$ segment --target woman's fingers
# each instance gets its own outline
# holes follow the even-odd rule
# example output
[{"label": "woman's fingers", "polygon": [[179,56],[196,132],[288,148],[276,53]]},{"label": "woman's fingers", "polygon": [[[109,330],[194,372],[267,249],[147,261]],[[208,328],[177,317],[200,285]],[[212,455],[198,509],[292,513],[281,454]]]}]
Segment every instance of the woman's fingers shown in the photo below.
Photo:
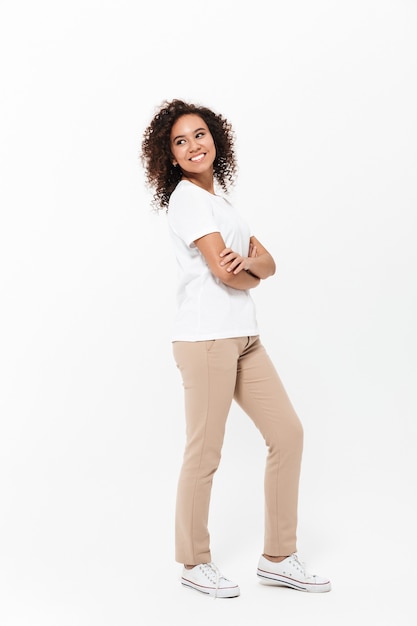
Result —
[{"label": "woman's fingers", "polygon": [[[222,266],[227,266],[227,271],[230,272],[238,273],[246,268],[246,257],[243,257],[234,251],[229,248],[225,248],[220,254],[220,257],[222,257],[220,264]],[[255,257],[256,255],[256,247],[255,249]]]}]

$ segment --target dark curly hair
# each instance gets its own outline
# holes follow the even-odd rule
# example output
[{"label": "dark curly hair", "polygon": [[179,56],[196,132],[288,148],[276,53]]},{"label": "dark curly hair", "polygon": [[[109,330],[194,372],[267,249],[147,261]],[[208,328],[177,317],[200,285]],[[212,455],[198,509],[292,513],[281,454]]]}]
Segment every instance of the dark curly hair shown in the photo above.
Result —
[{"label": "dark curly hair", "polygon": [[216,157],[213,164],[214,177],[222,190],[227,193],[234,184],[237,171],[237,164],[234,147],[235,136],[231,124],[221,115],[203,106],[184,102],[178,99],[164,101],[143,134],[142,149],[140,157],[146,173],[146,185],[154,190],[152,206],[157,211],[164,209],[167,211],[170,197],[182,176],[181,168],[173,166],[170,142],[170,135],[173,124],[182,116],[188,114],[195,114],[200,116],[206,124],[213,138],[216,149]]}]

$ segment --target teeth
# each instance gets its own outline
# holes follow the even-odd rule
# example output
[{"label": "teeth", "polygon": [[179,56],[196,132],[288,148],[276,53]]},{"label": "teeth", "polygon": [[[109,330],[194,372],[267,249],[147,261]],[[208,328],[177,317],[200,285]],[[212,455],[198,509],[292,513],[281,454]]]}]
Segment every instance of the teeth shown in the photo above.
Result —
[{"label": "teeth", "polygon": [[195,157],[191,158],[191,161],[196,162],[200,161],[204,156],[204,154],[201,154]]}]

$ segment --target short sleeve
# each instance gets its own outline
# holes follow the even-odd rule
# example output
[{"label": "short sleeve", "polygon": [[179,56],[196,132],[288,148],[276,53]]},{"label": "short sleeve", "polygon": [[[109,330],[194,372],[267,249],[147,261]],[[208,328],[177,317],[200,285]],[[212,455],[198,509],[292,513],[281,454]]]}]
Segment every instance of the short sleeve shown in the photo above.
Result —
[{"label": "short sleeve", "polygon": [[201,193],[201,189],[191,184],[180,185],[173,193],[171,197],[168,209],[168,221],[170,226],[177,236],[185,242],[187,246],[193,246],[193,242],[197,239],[208,234],[221,231],[213,213],[213,208],[209,193]]}]

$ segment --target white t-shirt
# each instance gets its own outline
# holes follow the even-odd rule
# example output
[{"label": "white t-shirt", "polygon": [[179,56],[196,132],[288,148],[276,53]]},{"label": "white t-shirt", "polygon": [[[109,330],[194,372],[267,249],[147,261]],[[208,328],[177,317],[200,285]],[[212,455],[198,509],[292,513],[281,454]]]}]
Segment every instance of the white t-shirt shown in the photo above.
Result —
[{"label": "white t-shirt", "polygon": [[171,195],[168,208],[168,223],[177,262],[179,282],[177,294],[178,309],[174,320],[172,332],[172,341],[197,341],[244,336],[259,335],[256,317],[255,306],[249,291],[239,290],[227,286],[214,276],[194,242],[198,238],[214,232],[220,232],[226,245],[243,256],[248,255],[251,232],[247,224],[235,208],[224,197],[212,194],[188,181],[181,181]]}]

